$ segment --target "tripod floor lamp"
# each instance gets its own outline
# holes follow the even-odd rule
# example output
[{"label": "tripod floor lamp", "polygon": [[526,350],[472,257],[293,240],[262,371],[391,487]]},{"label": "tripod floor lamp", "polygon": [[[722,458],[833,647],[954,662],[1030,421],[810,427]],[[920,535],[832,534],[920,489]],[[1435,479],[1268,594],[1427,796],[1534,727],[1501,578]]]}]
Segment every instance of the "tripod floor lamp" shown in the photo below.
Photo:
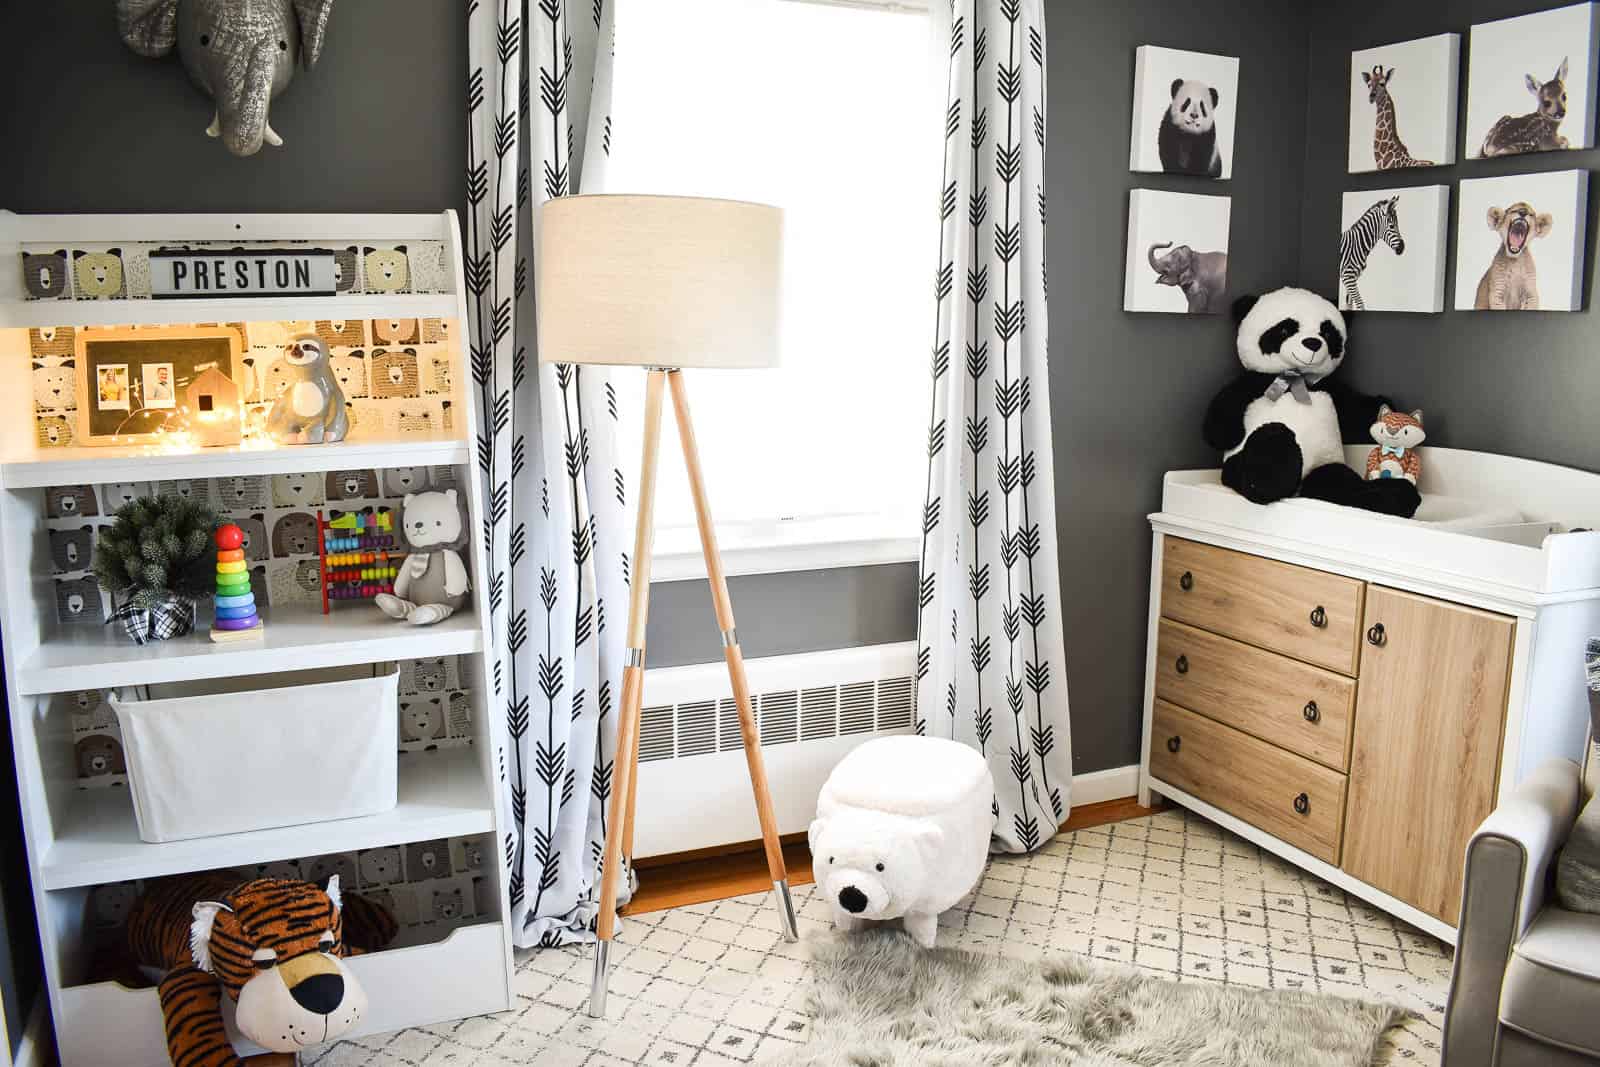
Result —
[{"label": "tripod floor lamp", "polygon": [[738,201],[646,195],[582,195],[548,200],[542,207],[537,293],[540,362],[639,366],[647,369],[636,535],[631,567],[627,648],[610,814],[602,870],[598,933],[589,1015],[604,1017],[610,942],[615,931],[617,889],[624,856],[631,865],[659,436],[664,390],[670,390],[711,590],[713,606],[731,681],[757,812],[785,939],[797,940],[796,922],[741,651],[708,501],[683,378],[683,368],[770,368],[777,364],[783,214],[777,207]]}]

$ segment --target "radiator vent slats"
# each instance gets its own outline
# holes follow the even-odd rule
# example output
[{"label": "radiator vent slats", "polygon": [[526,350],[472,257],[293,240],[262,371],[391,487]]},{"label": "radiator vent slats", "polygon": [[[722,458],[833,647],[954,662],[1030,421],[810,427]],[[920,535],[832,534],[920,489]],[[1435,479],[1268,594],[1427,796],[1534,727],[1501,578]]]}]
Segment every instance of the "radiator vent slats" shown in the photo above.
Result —
[{"label": "radiator vent slats", "polygon": [[[716,702],[707,700],[676,705],[677,746],[676,755],[680,757],[685,756],[710,754],[716,750]],[[641,748],[641,761],[645,757]]]},{"label": "radiator vent slats", "polygon": [[837,707],[837,686],[828,686],[819,688],[808,688],[800,691],[801,707],[801,741],[811,741],[838,736]]},{"label": "radiator vent slats", "polygon": [[643,708],[640,729],[640,761],[672,758],[674,751],[674,707],[670,705],[660,705]]},{"label": "radiator vent slats", "polygon": [[878,684],[878,709],[877,728],[881,731],[911,728],[913,717],[914,693],[911,678],[881,680]]},{"label": "radiator vent slats", "polygon": [[[816,741],[877,731],[905,731],[914,721],[914,679],[906,676],[817,687],[778,690],[754,695],[758,731],[764,746]],[[736,706],[731,697],[644,708],[640,734],[640,760],[646,762],[740,750],[742,743]]]},{"label": "radiator vent slats", "polygon": [[798,694],[794,689],[775,693],[763,694],[757,698],[757,710],[760,738],[763,745],[772,745],[797,741],[798,734]]},{"label": "radiator vent slats", "polygon": [[839,686],[839,734],[844,735],[871,732],[874,728],[874,684],[870,682],[858,682]]}]

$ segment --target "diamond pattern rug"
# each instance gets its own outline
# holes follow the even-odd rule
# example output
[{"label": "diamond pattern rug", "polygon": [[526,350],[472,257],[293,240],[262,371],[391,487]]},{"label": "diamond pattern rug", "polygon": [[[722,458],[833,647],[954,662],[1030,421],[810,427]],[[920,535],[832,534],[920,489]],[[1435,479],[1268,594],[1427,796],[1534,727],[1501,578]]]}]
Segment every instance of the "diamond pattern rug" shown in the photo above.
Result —
[{"label": "diamond pattern rug", "polygon": [[[1436,1063],[1452,958],[1448,947],[1187,811],[1172,809],[1152,816],[1063,834],[1035,855],[994,858],[978,891],[941,919],[940,943],[1027,958],[1061,950],[1118,961],[1181,981],[1209,981],[1379,999],[1410,1009],[1416,1016],[1388,1033],[1380,1064]],[[542,1067],[726,1067],[754,1063],[806,1037],[804,937],[829,928],[828,908],[808,885],[794,892],[803,943],[782,943],[770,893],[630,917],[615,945],[607,1020],[590,1020],[584,1013],[591,963],[585,946],[519,955],[514,1011],[341,1042],[311,1061],[323,1067],[452,1067],[538,1064]]]}]

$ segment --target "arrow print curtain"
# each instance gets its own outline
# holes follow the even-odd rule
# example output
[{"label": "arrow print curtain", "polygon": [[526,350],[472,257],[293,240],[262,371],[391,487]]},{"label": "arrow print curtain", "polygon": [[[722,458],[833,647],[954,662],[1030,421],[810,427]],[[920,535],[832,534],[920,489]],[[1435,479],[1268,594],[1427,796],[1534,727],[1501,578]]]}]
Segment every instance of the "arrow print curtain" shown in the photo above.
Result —
[{"label": "arrow print curtain", "polygon": [[935,0],[935,33],[948,40],[948,85],[931,413],[919,608],[918,731],[963,741],[983,752],[991,766],[996,787],[994,848],[1031,852],[1050,839],[1070,808],[1071,754],[1059,591],[1047,360],[1045,237],[1045,30],[1043,0]]},{"label": "arrow print curtain", "polygon": [[604,369],[546,365],[536,362],[533,293],[535,202],[599,186],[609,145],[613,14],[603,0],[469,0],[469,138],[465,273],[469,296],[470,361],[480,419],[476,453],[488,505],[482,528],[489,568],[487,588],[493,631],[491,658],[493,732],[508,863],[511,915],[518,945],[548,945],[591,939],[614,753],[627,595],[628,499],[616,439],[617,398]]}]

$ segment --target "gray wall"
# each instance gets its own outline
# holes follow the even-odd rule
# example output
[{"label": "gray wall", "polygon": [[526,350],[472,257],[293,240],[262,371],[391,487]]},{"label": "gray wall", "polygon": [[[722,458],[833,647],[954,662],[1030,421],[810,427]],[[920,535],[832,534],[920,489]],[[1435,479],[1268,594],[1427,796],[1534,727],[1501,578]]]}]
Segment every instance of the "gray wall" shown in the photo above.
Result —
[{"label": "gray wall", "polygon": [[[1577,313],[1485,314],[1448,310],[1441,315],[1358,313],[1352,319],[1352,357],[1344,371],[1355,385],[1425,409],[1430,444],[1505,453],[1592,470],[1600,469],[1600,366],[1595,359],[1599,334],[1594,323],[1592,252],[1585,253],[1585,310]],[[1594,169],[1600,156],[1596,151],[1530,155],[1384,175],[1346,174],[1349,54],[1352,50],[1449,31],[1463,35],[1458,138],[1464,129],[1470,25],[1557,6],[1553,0],[1350,0],[1312,15],[1305,199],[1300,246],[1302,282],[1332,296],[1335,292],[1342,192],[1396,185],[1449,184],[1465,179],[1553,169]],[[1452,198],[1446,307],[1453,307],[1455,207]],[[1594,249],[1600,190],[1591,179],[1588,249]],[[1461,144],[1459,156],[1478,147]]]},{"label": "gray wall", "polygon": [[[1049,3],[1049,166],[1050,365],[1062,578],[1075,769],[1082,772],[1136,762],[1140,725],[1151,534],[1145,516],[1159,507],[1161,476],[1166,470],[1216,466],[1217,458],[1201,441],[1199,429],[1205,403],[1237,367],[1230,319],[1122,312],[1127,190],[1135,187],[1231,195],[1230,292],[1257,291],[1296,280],[1306,97],[1305,22],[1299,5],[1275,0],[1197,0],[1184,5],[1181,23],[1173,24],[1171,0],[1121,0],[1115,3]],[[1225,183],[1128,172],[1129,110],[1135,47],[1148,43],[1241,57],[1241,100],[1221,105],[1238,108],[1233,178]]]},{"label": "gray wall", "polygon": [[0,125],[12,161],[0,174],[0,206],[19,212],[373,212],[434,211],[464,206],[466,21],[461,5],[418,0],[342,3],[335,8],[321,60],[272,105],[272,122],[286,146],[239,160],[202,132],[213,116],[210,101],[191,85],[176,58],[145,60],[121,45],[110,0],[65,0],[45,3],[6,3],[0,18],[10,48],[0,79],[9,79]]}]

